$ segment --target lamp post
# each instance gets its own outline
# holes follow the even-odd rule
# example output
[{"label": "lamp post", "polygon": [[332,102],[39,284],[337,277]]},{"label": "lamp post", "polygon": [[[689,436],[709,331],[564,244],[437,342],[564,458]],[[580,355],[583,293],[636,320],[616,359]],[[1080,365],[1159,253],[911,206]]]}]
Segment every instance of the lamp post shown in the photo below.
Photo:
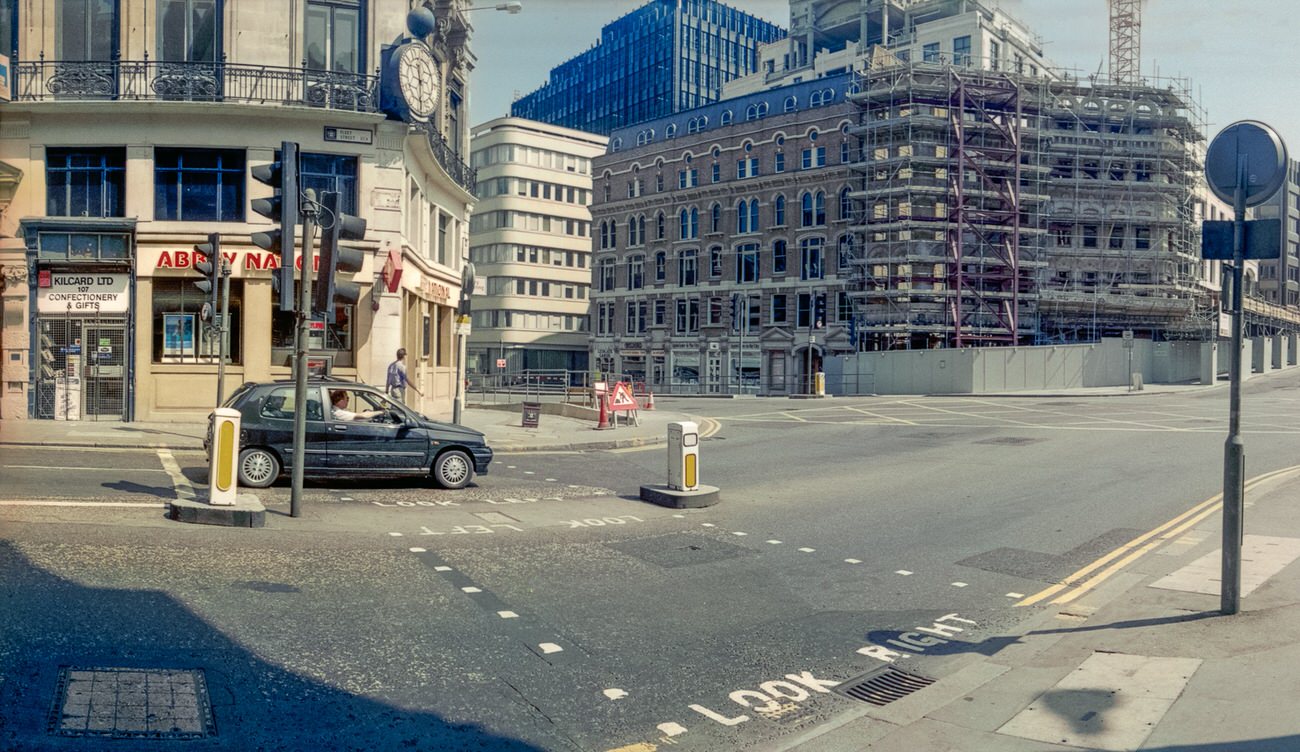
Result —
[{"label": "lamp post", "polygon": [[503,11],[509,14],[517,14],[521,12],[523,3],[519,0],[508,0],[510,1],[497,3],[493,5],[476,6],[462,9],[462,13],[485,9],[490,10]]}]

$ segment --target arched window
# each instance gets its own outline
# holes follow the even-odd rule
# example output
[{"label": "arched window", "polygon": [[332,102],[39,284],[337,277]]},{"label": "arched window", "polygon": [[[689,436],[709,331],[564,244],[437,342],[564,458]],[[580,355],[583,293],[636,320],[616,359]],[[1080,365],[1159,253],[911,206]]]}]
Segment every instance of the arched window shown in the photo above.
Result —
[{"label": "arched window", "polygon": [[783,110],[786,113],[794,112],[797,108],[797,98],[792,95],[784,99]]},{"label": "arched window", "polygon": [[666,252],[662,251],[657,251],[654,257],[655,271],[655,280],[662,283],[666,277]]},{"label": "arched window", "polygon": [[721,246],[714,246],[709,249],[709,276],[715,278],[722,276],[722,267],[723,263],[722,258],[723,251]]},{"label": "arched window", "polygon": [[811,192],[804,192],[801,198],[801,207],[802,211],[801,218],[801,227],[808,227],[813,225],[813,206],[814,200]]},{"label": "arched window", "polygon": [[719,204],[715,203],[710,207],[710,232],[715,233],[721,232],[721,208]]},{"label": "arched window", "polygon": [[664,212],[658,211],[656,218],[656,239],[661,240],[665,239],[666,233],[666,218]]},{"label": "arched window", "polygon": [[677,124],[670,124],[665,127],[665,138],[670,139],[675,138],[677,131]]},{"label": "arched window", "polygon": [[611,152],[618,152],[622,147],[622,138],[616,138],[612,140],[610,147]]},{"label": "arched window", "polygon": [[638,245],[638,237],[635,217],[629,217],[627,223],[627,228],[628,246],[633,246]]},{"label": "arched window", "polygon": [[819,226],[826,224],[825,197],[825,192],[819,191],[815,194],[814,207],[814,216],[815,224]]},{"label": "arched window", "polygon": [[733,121],[734,117],[732,110],[725,110],[722,114],[720,118],[720,124],[723,126],[731,125]]},{"label": "arched window", "polygon": [[851,219],[852,211],[852,201],[850,197],[850,189],[846,186],[841,189],[839,196],[839,212],[838,219],[843,220],[847,220]]},{"label": "arched window", "polygon": [[744,199],[740,199],[736,206],[736,230],[737,234],[745,234],[750,232],[749,221],[749,215],[747,209],[747,203]]},{"label": "arched window", "polygon": [[679,217],[680,226],[679,239],[688,239],[691,237],[689,233],[689,214],[687,209],[683,208],[680,212]]},{"label": "arched window", "polygon": [[749,202],[749,224],[751,232],[759,232],[760,228],[759,219],[760,219],[759,208],[759,202],[756,197]]},{"label": "arched window", "polygon": [[647,129],[639,132],[637,136],[637,145],[640,146],[645,145],[652,141],[654,136],[654,129]]},{"label": "arched window", "polygon": [[638,245],[644,245],[646,242],[646,220],[644,215],[640,215],[637,220],[638,234]]},{"label": "arched window", "polygon": [[699,238],[699,214],[697,208],[692,207],[690,211],[690,220],[691,238]]},{"label": "arched window", "polygon": [[786,223],[786,200],[783,194],[778,194],[774,200],[774,215],[773,222],[774,226],[784,226]]}]

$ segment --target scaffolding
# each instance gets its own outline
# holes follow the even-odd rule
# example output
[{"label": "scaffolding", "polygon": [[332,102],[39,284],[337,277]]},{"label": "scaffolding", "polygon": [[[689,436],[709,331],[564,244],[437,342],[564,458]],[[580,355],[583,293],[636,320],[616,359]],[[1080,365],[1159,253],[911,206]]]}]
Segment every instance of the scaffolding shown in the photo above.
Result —
[{"label": "scaffolding", "polygon": [[1046,250],[1048,272],[1042,282],[1040,342],[1094,341],[1130,330],[1152,339],[1203,339],[1213,336],[1215,298],[1204,280],[1194,203],[1201,174],[1205,124],[1184,80],[1152,79],[1136,83],[1110,83],[1094,75],[1085,79],[1066,73],[1048,85],[1049,100],[1045,105],[1050,204]]},{"label": "scaffolding", "polygon": [[865,350],[877,350],[1014,344],[1031,341],[1037,329],[1038,277],[1042,268],[1045,167],[1040,122],[1047,80],[974,67],[910,62],[879,55],[860,77],[853,99],[860,105],[857,134],[863,141],[858,164],[861,183],[853,195],[862,208],[856,227],[860,286],[849,293],[856,301],[859,337]]}]

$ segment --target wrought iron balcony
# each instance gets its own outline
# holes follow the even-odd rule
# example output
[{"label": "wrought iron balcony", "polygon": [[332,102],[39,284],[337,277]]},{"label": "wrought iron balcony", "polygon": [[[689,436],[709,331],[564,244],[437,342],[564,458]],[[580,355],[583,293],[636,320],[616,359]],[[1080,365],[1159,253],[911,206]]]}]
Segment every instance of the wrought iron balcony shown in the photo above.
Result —
[{"label": "wrought iron balcony", "polygon": [[241,102],[314,107],[355,112],[378,112],[378,77],[309,69],[207,62],[121,61],[46,61],[43,56],[39,61],[18,62],[14,67],[17,101],[119,101],[152,100],[191,102]]},{"label": "wrought iron balcony", "polygon": [[428,124],[422,124],[421,127],[427,136],[431,150],[439,163],[451,178],[473,195],[477,196],[476,187],[476,170],[465,163],[436,128]]}]

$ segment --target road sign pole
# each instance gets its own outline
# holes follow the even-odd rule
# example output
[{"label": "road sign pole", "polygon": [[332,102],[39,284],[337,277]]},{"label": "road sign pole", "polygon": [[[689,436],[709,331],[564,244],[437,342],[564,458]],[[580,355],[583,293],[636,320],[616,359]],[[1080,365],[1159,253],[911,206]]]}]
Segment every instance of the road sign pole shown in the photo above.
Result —
[{"label": "road sign pole", "polygon": [[1221,613],[1227,615],[1238,613],[1240,606],[1241,564],[1241,546],[1243,534],[1245,458],[1244,444],[1240,431],[1241,385],[1242,375],[1242,346],[1244,330],[1242,283],[1243,279],[1245,218],[1248,157],[1243,154],[1238,157],[1238,174],[1234,202],[1232,321],[1232,340],[1229,417],[1229,434],[1225,444],[1222,539],[1221,592]]},{"label": "road sign pole", "polygon": [[295,403],[293,433],[293,460],[291,494],[291,517],[300,517],[305,464],[305,448],[307,392],[307,354],[309,349],[312,296],[313,237],[316,227],[317,207],[313,190],[307,190],[303,216],[303,235],[301,256],[300,296],[298,309],[295,313],[297,337],[295,356]]}]

